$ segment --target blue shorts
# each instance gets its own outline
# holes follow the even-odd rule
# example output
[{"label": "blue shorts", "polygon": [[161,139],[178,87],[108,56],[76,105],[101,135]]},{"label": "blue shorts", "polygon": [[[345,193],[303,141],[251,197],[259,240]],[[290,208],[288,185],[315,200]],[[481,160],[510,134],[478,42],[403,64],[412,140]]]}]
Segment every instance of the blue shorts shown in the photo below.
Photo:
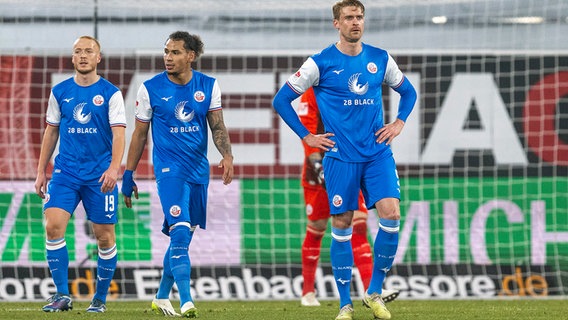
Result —
[{"label": "blue shorts", "polygon": [[207,184],[197,184],[189,182],[184,179],[176,177],[167,177],[165,178],[160,178],[157,182],[158,193],[164,214],[164,218],[162,232],[169,236],[170,227],[177,223],[184,222],[188,222],[192,228],[198,226],[203,229],[206,228]]},{"label": "blue shorts", "polygon": [[368,162],[344,162],[338,159],[330,157],[324,157],[323,162],[323,166],[325,169],[325,178],[331,214],[340,214],[349,211],[358,209],[358,194],[360,189],[362,192],[369,209],[375,207],[376,202],[384,198],[395,198],[400,199],[400,185],[395,163],[393,156],[389,156],[378,158]]},{"label": "blue shorts", "polygon": [[46,198],[43,206],[44,210],[50,208],[59,208],[64,210],[72,216],[80,201],[82,201],[86,212],[87,220],[99,224],[116,224],[118,221],[117,217],[118,205],[118,187],[115,187],[113,191],[108,193],[104,193],[100,191],[102,183],[80,184],[73,182],[66,178],[64,174],[60,173],[53,176],[48,184]]}]

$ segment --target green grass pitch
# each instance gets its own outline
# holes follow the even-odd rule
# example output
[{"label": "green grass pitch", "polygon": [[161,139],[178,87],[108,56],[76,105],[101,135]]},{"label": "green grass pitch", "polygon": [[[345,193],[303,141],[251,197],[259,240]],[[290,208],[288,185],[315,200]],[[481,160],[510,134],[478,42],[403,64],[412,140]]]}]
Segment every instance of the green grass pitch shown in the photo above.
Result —
[{"label": "green grass pitch", "polygon": [[[414,319],[426,320],[455,319],[459,320],[480,319],[541,319],[552,320],[568,319],[568,300],[558,299],[522,299],[506,300],[496,299],[492,300],[400,300],[387,304],[391,311],[393,320]],[[334,319],[338,311],[338,301],[322,301],[322,307],[301,307],[297,301],[196,301],[200,320],[213,319],[221,320],[244,319],[248,320],[293,319],[308,320],[329,319]],[[0,319],[14,320],[47,319],[59,320],[70,319],[112,319],[127,320],[160,319],[165,317],[153,314],[150,309],[150,301],[111,301],[107,303],[108,311],[104,314],[92,314],[84,312],[90,302],[84,301],[75,301],[73,310],[68,312],[46,313],[40,311],[45,302],[8,302],[2,301],[0,305]],[[373,319],[370,310],[365,308],[360,301],[355,301],[355,311],[354,320]],[[174,307],[179,307],[179,302],[173,301]]]}]

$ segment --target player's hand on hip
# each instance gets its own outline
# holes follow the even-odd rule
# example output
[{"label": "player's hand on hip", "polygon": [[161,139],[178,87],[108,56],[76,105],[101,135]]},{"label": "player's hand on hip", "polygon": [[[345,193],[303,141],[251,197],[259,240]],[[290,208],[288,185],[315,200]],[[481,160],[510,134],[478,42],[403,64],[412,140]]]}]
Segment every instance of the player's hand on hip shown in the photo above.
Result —
[{"label": "player's hand on hip", "polygon": [[394,122],[387,124],[376,132],[375,133],[376,138],[377,136],[376,143],[382,143],[386,141],[386,145],[390,145],[395,137],[397,137],[401,132],[404,126],[404,121],[397,118]]},{"label": "player's hand on hip", "polygon": [[326,133],[322,134],[314,135],[310,133],[302,139],[307,145],[313,148],[318,148],[324,151],[329,151],[329,147],[330,148],[334,147],[335,144],[336,143],[332,140],[328,138],[335,135],[332,133]]},{"label": "player's hand on hip", "polygon": [[132,198],[132,193],[134,193],[135,198],[138,199],[138,189],[136,184],[133,179],[133,171],[131,170],[125,170],[124,175],[123,173],[121,192],[123,193],[124,197],[124,202],[127,207],[130,208],[132,207],[132,203],[131,196]]}]

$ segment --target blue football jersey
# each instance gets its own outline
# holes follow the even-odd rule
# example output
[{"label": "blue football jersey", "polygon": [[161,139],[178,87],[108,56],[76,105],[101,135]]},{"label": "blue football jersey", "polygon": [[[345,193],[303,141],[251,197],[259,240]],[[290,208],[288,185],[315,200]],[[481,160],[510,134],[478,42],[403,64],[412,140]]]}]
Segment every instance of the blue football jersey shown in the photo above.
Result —
[{"label": "blue football jersey", "polygon": [[216,79],[194,70],[192,78],[187,85],[179,85],[169,80],[165,71],[144,82],[140,87],[137,96],[136,119],[143,122],[151,122],[153,145],[153,162],[155,175],[159,179],[162,174],[168,172],[183,177],[194,183],[205,184],[209,182],[209,162],[207,157],[208,133],[207,112],[221,109],[221,93]]},{"label": "blue football jersey", "polygon": [[113,137],[112,126],[126,126],[125,109],[122,93],[117,87],[101,76],[96,83],[86,87],[77,85],[73,78],[67,79],[53,87],[49,99],[46,119],[47,125],[59,126],[59,152],[55,159],[54,168],[54,174],[61,172],[66,173],[68,177],[80,183],[97,183],[103,173],[107,170],[112,158],[112,143]]},{"label": "blue football jersey", "polygon": [[392,153],[390,147],[384,143],[378,144],[374,133],[384,126],[384,119],[382,97],[382,88],[383,82],[394,89],[404,81],[404,76],[391,56],[385,50],[362,43],[362,52],[356,56],[345,55],[337,49],[335,45],[331,45],[319,53],[312,56],[306,60],[299,70],[288,79],[287,84],[298,94],[305,92],[309,87],[313,86],[325,131],[335,135],[329,138],[337,143],[326,155],[349,162],[364,162],[379,156],[385,156]]}]

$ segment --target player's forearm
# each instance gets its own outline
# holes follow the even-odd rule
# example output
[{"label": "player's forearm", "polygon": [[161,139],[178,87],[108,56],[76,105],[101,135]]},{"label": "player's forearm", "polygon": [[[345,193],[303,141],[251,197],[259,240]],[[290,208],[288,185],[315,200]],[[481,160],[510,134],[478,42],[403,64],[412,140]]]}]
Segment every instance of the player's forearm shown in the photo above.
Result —
[{"label": "player's forearm", "polygon": [[40,154],[38,161],[38,166],[37,170],[38,174],[45,174],[46,169],[55,149],[59,135],[58,127],[53,127],[48,125],[45,131],[43,136]]},{"label": "player's forearm", "polygon": [[230,157],[232,158],[232,150],[231,146],[230,139],[228,132],[222,121],[217,121],[217,123],[211,128],[213,141],[217,149],[223,157],[223,158]]},{"label": "player's forearm", "polygon": [[127,156],[126,169],[127,170],[135,171],[140,160],[147,140],[147,136],[145,135],[137,134],[135,129],[135,133],[133,134]]},{"label": "player's forearm", "polygon": [[125,127],[113,127],[112,130],[113,134],[112,155],[111,163],[108,169],[114,170],[118,173],[120,170],[122,159],[124,155],[125,143]]},{"label": "player's forearm", "polygon": [[291,105],[291,102],[296,99],[299,95],[296,93],[285,84],[276,94],[273,100],[273,104],[274,108],[287,125],[302,139],[310,133],[302,123]]},{"label": "player's forearm", "polygon": [[232,153],[230,139],[227,128],[226,128],[225,124],[222,110],[218,110],[207,113],[207,118],[212,135],[213,142],[217,149],[223,157],[223,158],[232,157]]},{"label": "player's forearm", "polygon": [[228,157],[232,157],[232,153],[229,135],[228,135],[227,131],[217,130],[218,131],[213,131],[213,140],[215,145],[217,149],[223,157],[224,158]]},{"label": "player's forearm", "polygon": [[398,110],[397,118],[405,122],[410,114],[412,110],[417,99],[417,94],[414,88],[406,76],[403,82],[399,87],[393,89],[401,95]]}]

